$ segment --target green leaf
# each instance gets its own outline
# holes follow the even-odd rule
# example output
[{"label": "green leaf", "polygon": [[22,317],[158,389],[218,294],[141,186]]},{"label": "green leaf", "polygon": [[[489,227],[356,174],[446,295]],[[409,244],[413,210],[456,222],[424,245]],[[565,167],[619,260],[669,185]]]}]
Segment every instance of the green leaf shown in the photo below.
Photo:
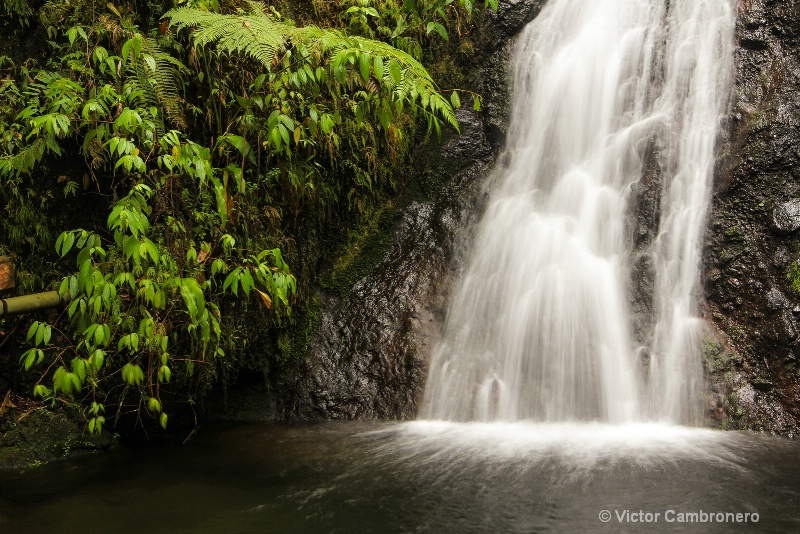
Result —
[{"label": "green leaf", "polygon": [[87,361],[81,358],[76,357],[72,361],[73,374],[77,376],[81,384],[83,383],[87,374]]},{"label": "green leaf", "polygon": [[97,401],[93,401],[90,406],[89,413],[96,416],[97,415],[101,412],[105,411],[104,405],[96,402]]},{"label": "green leaf", "polygon": [[67,296],[69,289],[69,278],[64,278],[61,283],[59,287],[58,293],[59,295],[62,299]]},{"label": "green leaf", "polygon": [[240,280],[242,289],[248,297],[250,292],[255,286],[255,284],[251,274],[250,269],[244,268],[246,269],[242,269]]},{"label": "green leaf", "polygon": [[123,243],[123,251],[127,259],[133,258],[136,263],[138,263],[140,256],[140,249],[141,243],[138,238],[134,237],[133,235],[129,235],[124,238]]},{"label": "green leaf", "polygon": [[144,249],[143,258],[145,253],[149,256],[152,263],[157,265],[159,261],[159,255],[158,250],[155,244],[149,239],[145,237],[143,239],[142,248]]},{"label": "green leaf", "polygon": [[461,103],[459,95],[457,91],[453,91],[451,94],[451,98],[450,98],[453,108],[456,109],[461,107]]},{"label": "green leaf", "polygon": [[42,384],[37,384],[33,390],[34,397],[45,398],[51,395],[51,390]]},{"label": "green leaf", "polygon": [[129,58],[132,41],[133,40],[129,39],[123,45],[121,51],[121,56],[123,60],[127,62],[128,58]]},{"label": "green leaf", "polygon": [[164,430],[166,430],[168,417],[166,413],[161,413],[160,420],[160,424]]},{"label": "green leaf", "polygon": [[138,351],[139,345],[139,335],[136,333],[132,333],[122,336],[118,342],[118,350],[122,350],[124,348],[128,348],[132,352]]},{"label": "green leaf", "polygon": [[392,59],[389,63],[389,71],[392,79],[395,85],[400,85],[402,78],[402,70],[400,64],[396,60]]},{"label": "green leaf", "polygon": [[26,338],[29,341],[35,336],[38,329],[39,322],[38,321],[34,321],[31,325],[28,331]]},{"label": "green leaf", "polygon": [[79,377],[76,373],[72,372],[73,373],[67,373],[67,375],[71,381],[72,385],[76,392],[80,392],[81,390],[82,383]]},{"label": "green leaf", "polygon": [[69,252],[72,247],[75,241],[75,236],[73,232],[63,232],[58,238],[56,242],[56,250],[62,258]]},{"label": "green leaf", "polygon": [[369,81],[370,73],[370,67],[371,59],[370,55],[362,52],[359,56],[359,65],[360,73],[364,81],[367,82]]},{"label": "green leaf", "polygon": [[91,367],[95,373],[99,371],[102,367],[104,362],[106,353],[101,349],[96,349],[89,358],[89,363]]},{"label": "green leaf", "polygon": [[105,337],[105,329],[97,325],[97,328],[94,329],[94,341],[95,346],[106,344],[107,341]]},{"label": "green leaf", "polygon": [[290,144],[290,136],[288,131],[284,124],[279,124],[278,127],[279,132],[284,144],[287,146],[291,145]]},{"label": "green leaf", "polygon": [[289,130],[293,130],[295,126],[294,121],[288,116],[284,114],[283,114],[281,115],[280,116],[280,122]]},{"label": "green leaf", "polygon": [[144,374],[140,366],[131,363],[127,363],[122,370],[122,377],[125,382],[130,386],[141,385],[144,379]]},{"label": "green leaf", "polygon": [[255,91],[259,91],[263,85],[267,78],[266,74],[260,74],[255,80],[253,84],[253,90]]},{"label": "green leaf", "polygon": [[168,383],[171,378],[171,369],[167,365],[163,365],[159,368],[158,377],[159,382],[164,383]]},{"label": "green leaf", "polygon": [[217,210],[217,212],[221,220],[221,227],[224,228],[227,222],[227,205],[224,186],[217,178],[212,176],[211,180],[214,187]]},{"label": "green leaf", "polygon": [[31,348],[23,353],[20,358],[20,362],[24,364],[23,365],[25,370],[29,370],[32,366],[37,364],[44,360],[44,352],[40,349],[35,348]]},{"label": "green leaf", "polygon": [[68,308],[68,314],[70,318],[72,318],[76,311],[80,303],[84,299],[73,299]]},{"label": "green leaf", "polygon": [[44,336],[44,326],[46,326],[42,324],[37,322],[37,328],[35,338],[35,345],[37,346],[42,344]]},{"label": "green leaf", "polygon": [[241,271],[241,268],[236,268],[228,274],[223,284],[223,290],[225,290],[229,287],[231,287],[231,291],[233,294],[238,296],[238,288]]},{"label": "green leaf", "polygon": [[102,432],[102,428],[105,421],[105,417],[99,415],[89,420],[89,430],[90,434],[93,434]]},{"label": "green leaf", "polygon": [[182,278],[180,284],[180,292],[192,320],[195,322],[205,309],[205,300],[203,292],[195,278]]},{"label": "green leaf", "polygon": [[147,402],[147,406],[148,410],[154,413],[160,413],[161,411],[161,403],[155,398],[150,397]]},{"label": "green leaf", "polygon": [[143,56],[143,60],[147,65],[148,66],[151,73],[155,73],[156,71],[156,62],[155,58],[151,55],[147,54]]},{"label": "green leaf", "polygon": [[270,132],[269,136],[272,143],[275,147],[277,149],[279,149],[281,145],[281,140],[280,133],[277,128],[275,128],[271,129]]},{"label": "green leaf", "polygon": [[53,376],[54,391],[56,392],[61,391],[67,395],[71,395],[73,390],[80,393],[81,387],[81,382],[79,378],[75,373],[69,372],[61,365],[56,371]]},{"label": "green leaf", "polygon": [[[92,263],[91,258],[87,258],[86,260],[81,263],[78,277],[78,281],[79,287],[83,288],[86,293],[90,295],[93,285],[91,274],[92,272]],[[83,253],[85,251],[88,249],[84,249]]]},{"label": "green leaf", "polygon": [[78,287],[78,278],[75,276],[71,276],[69,282],[69,293],[71,298],[74,299],[76,298],[79,290]]},{"label": "green leaf", "polygon": [[217,257],[211,264],[211,276],[213,276],[220,272],[224,271],[226,269],[225,265],[225,261]]},{"label": "green leaf", "polygon": [[375,56],[373,64],[373,68],[376,76],[379,80],[383,78],[384,72],[384,66],[383,59],[379,56]]}]

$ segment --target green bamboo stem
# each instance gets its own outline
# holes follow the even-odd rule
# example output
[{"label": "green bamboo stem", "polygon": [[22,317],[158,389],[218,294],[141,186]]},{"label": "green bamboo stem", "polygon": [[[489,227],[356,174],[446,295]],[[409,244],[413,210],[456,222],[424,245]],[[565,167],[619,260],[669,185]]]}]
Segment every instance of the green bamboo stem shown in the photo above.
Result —
[{"label": "green bamboo stem", "polygon": [[57,290],[3,299],[0,299],[0,317],[34,312],[47,309],[56,308],[64,302],[59,296]]}]

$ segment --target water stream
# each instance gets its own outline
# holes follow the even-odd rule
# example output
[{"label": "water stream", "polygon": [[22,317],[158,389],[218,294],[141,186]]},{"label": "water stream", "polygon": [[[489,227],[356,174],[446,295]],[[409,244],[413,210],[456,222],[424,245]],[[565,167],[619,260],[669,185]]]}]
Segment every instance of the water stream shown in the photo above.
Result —
[{"label": "water stream", "polygon": [[[713,168],[715,138],[730,95],[735,14],[733,0],[551,0],[521,34],[515,55],[513,105],[507,145],[477,237],[448,314],[442,340],[433,356],[421,416],[426,419],[458,421],[600,421],[612,423],[652,420],[697,424],[701,416],[702,370],[698,350],[697,292],[701,245]],[[651,252],[655,269],[655,327],[642,339],[632,339],[629,302],[631,244],[625,233],[631,186],[642,177],[648,150],[655,150],[663,186],[659,234]],[[644,345],[652,357],[645,367],[637,357]]]}]

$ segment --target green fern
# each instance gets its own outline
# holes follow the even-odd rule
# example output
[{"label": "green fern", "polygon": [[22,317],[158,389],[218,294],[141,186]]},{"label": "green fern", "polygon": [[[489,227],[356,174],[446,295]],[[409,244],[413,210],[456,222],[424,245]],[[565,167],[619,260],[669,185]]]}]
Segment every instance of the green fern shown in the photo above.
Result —
[{"label": "green fern", "polygon": [[226,15],[186,7],[174,9],[164,15],[177,30],[190,29],[194,46],[201,48],[214,45],[220,54],[244,54],[256,60],[269,72],[281,67],[283,58],[294,50],[293,58],[300,56],[309,63],[327,68],[332,75],[327,78],[328,82],[340,85],[335,92],[360,86],[370,92],[374,91],[376,81],[380,86],[382,96],[392,103],[398,111],[407,103],[413,112],[422,109],[427,116],[429,127],[440,129],[440,117],[457,129],[458,124],[449,101],[439,93],[437,86],[423,65],[408,53],[397,49],[386,43],[357,36],[349,36],[337,30],[319,28],[313,25],[298,27],[272,18],[259,3],[250,1],[251,12],[246,14]]},{"label": "green fern", "polygon": [[[178,82],[180,75],[189,71],[181,62],[164,51],[153,38],[145,38],[138,34],[133,34],[131,47],[123,48],[127,53],[126,74],[126,82],[134,84],[142,93],[143,108],[160,105],[173,127],[183,130],[186,126],[181,97],[179,93]],[[155,122],[159,135],[163,135],[167,128],[162,119],[155,117],[149,117]]]}]

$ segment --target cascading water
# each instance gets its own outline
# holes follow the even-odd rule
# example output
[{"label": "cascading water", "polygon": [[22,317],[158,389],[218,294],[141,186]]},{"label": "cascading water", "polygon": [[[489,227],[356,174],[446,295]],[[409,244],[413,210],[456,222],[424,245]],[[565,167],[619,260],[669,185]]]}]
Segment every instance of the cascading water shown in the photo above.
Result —
[{"label": "cascading water", "polygon": [[665,185],[659,235],[655,245],[656,284],[655,295],[657,322],[652,335],[652,350],[657,357],[653,359],[648,392],[648,416],[676,422],[696,422],[702,418],[700,391],[702,384],[702,370],[698,347],[701,322],[697,317],[699,264],[714,162],[714,150],[719,121],[728,101],[732,81],[734,5],[726,0],[702,1],[683,0],[674,4],[667,28],[669,39],[665,60],[666,76],[657,109],[666,118],[668,135],[662,136],[664,145],[663,170]]},{"label": "cascading water", "polygon": [[[551,0],[520,36],[514,70],[514,102],[503,166],[498,168],[489,206],[478,229],[471,256],[449,310],[442,339],[433,357],[420,417],[457,421],[534,420],[550,422],[592,420],[616,423],[647,420],[693,422],[698,417],[702,374],[697,347],[697,293],[700,249],[706,214],[718,124],[728,102],[735,16],[733,0]],[[648,339],[633,341],[629,326],[628,295],[630,244],[626,242],[625,225],[630,186],[641,178],[647,149],[656,146],[663,185],[660,232],[652,251],[656,272],[655,325]],[[643,369],[635,355],[641,342],[650,345],[651,364]]]}]

